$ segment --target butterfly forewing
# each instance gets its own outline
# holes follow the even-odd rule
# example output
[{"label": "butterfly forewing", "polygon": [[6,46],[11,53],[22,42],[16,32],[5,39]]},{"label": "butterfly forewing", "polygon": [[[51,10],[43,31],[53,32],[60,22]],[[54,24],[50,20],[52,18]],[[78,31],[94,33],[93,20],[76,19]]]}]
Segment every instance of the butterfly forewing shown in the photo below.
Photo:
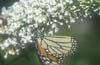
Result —
[{"label": "butterfly forewing", "polygon": [[64,59],[66,55],[68,55],[71,51],[72,53],[73,49],[75,49],[76,40],[75,42],[74,39],[72,37],[68,36],[53,36],[51,37],[44,37],[43,39],[39,38],[37,40],[37,44],[38,42],[37,47],[38,53],[43,64],[46,65],[62,65]]}]

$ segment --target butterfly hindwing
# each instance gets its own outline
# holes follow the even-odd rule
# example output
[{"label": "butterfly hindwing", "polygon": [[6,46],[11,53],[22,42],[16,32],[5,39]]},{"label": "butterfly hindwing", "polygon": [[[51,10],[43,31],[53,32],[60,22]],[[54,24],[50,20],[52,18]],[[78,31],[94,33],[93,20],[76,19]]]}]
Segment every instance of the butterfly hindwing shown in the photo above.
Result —
[{"label": "butterfly hindwing", "polygon": [[71,51],[72,52],[74,48],[75,50],[75,47],[76,41],[72,41],[75,40],[71,37],[67,36],[54,36],[52,37],[46,37],[42,39],[40,38],[37,39],[37,44],[38,42],[37,47],[38,53],[41,60],[44,65],[62,65],[63,61],[67,54],[68,55]]}]

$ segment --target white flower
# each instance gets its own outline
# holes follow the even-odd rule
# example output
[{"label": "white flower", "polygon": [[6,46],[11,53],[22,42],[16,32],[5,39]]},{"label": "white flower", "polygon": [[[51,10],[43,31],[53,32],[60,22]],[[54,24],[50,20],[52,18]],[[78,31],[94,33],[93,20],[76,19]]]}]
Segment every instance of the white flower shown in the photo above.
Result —
[{"label": "white flower", "polygon": [[73,0],[64,0],[70,4],[74,3],[73,2]]},{"label": "white flower", "polygon": [[61,23],[60,21],[60,25],[63,25],[62,21]]},{"label": "white flower", "polygon": [[42,23],[42,20],[40,19],[37,21],[40,23]]},{"label": "white flower", "polygon": [[7,60],[8,54],[7,52],[4,56],[5,60],[6,58]]},{"label": "white flower", "polygon": [[53,35],[53,31],[49,31],[48,33],[49,35]]},{"label": "white flower", "polygon": [[57,29],[56,27],[54,31],[55,33],[59,31],[58,27]]},{"label": "white flower", "polygon": [[49,24],[51,23],[47,22],[47,26],[51,25]]},{"label": "white flower", "polygon": [[4,23],[3,22],[0,18],[0,24]]},{"label": "white flower", "polygon": [[74,2],[71,0],[69,2],[69,4],[72,4]]},{"label": "white flower", "polygon": [[4,7],[3,6],[1,14],[3,15],[7,15],[8,13],[7,9]]},{"label": "white flower", "polygon": [[38,24],[34,24],[34,27],[37,28],[38,26]]},{"label": "white flower", "polygon": [[72,10],[76,9],[76,6],[74,6],[70,9]]},{"label": "white flower", "polygon": [[72,25],[68,25],[68,28],[72,27],[70,26]]},{"label": "white flower", "polygon": [[13,49],[8,52],[8,53],[12,55],[15,55],[15,53]]},{"label": "white flower", "polygon": [[55,28],[56,26],[56,24],[52,24],[52,26],[50,27]]},{"label": "white flower", "polygon": [[75,23],[75,19],[73,18],[72,17],[70,22],[72,23]]},{"label": "white flower", "polygon": [[55,0],[51,1],[53,0],[50,0],[51,4],[52,5],[56,5],[57,4]]},{"label": "white flower", "polygon": [[68,20],[66,20],[66,23],[68,23]]},{"label": "white flower", "polygon": [[10,45],[8,40],[6,40],[3,45],[5,48],[9,46]]},{"label": "white flower", "polygon": [[54,20],[55,24],[57,21],[58,20]]},{"label": "white flower", "polygon": [[27,16],[28,19],[32,19],[33,18],[33,14],[32,16],[31,14]]},{"label": "white flower", "polygon": [[100,11],[99,14],[100,16]]},{"label": "white flower", "polygon": [[61,15],[60,14],[59,19],[62,19],[64,17]]},{"label": "white flower", "polygon": [[67,16],[68,16],[69,12],[67,11],[66,10],[64,15]]}]

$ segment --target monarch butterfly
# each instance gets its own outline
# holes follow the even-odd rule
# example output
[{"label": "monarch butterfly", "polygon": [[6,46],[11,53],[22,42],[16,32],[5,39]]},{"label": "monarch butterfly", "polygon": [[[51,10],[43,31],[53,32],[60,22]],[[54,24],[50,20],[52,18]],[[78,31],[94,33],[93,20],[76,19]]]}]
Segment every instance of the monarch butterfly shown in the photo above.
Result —
[{"label": "monarch butterfly", "polygon": [[62,65],[63,63],[64,58],[70,53],[72,53],[76,48],[76,41],[73,37],[67,36],[53,36],[49,37],[39,38],[38,37],[36,46],[38,53],[38,54],[43,65]]}]

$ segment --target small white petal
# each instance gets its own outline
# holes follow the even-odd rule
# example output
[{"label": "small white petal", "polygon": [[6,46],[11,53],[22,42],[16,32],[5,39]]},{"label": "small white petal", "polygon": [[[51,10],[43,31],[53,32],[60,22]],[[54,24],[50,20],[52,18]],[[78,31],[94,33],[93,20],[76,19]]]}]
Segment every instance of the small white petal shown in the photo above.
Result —
[{"label": "small white petal", "polygon": [[60,25],[63,25],[63,23],[60,23]]},{"label": "small white petal", "polygon": [[72,25],[68,25],[68,28],[72,27],[70,26]]},{"label": "small white petal", "polygon": [[0,18],[0,24],[4,23],[3,22]]},{"label": "small white petal", "polygon": [[48,33],[49,35],[53,35],[53,31],[49,31]]},{"label": "small white petal", "polygon": [[66,20],[66,23],[68,23],[68,20]]},{"label": "small white petal", "polygon": [[99,14],[100,16],[100,11]]},{"label": "small white petal", "polygon": [[7,52],[4,56],[5,60],[6,58],[7,60],[8,54]]},{"label": "small white petal", "polygon": [[61,15],[60,14],[59,19],[62,19],[64,17]]},{"label": "small white petal", "polygon": [[66,10],[64,15],[67,16],[69,15],[69,12],[67,11]]},{"label": "small white petal", "polygon": [[71,23],[75,23],[75,19],[71,18],[71,22],[70,20]]}]

